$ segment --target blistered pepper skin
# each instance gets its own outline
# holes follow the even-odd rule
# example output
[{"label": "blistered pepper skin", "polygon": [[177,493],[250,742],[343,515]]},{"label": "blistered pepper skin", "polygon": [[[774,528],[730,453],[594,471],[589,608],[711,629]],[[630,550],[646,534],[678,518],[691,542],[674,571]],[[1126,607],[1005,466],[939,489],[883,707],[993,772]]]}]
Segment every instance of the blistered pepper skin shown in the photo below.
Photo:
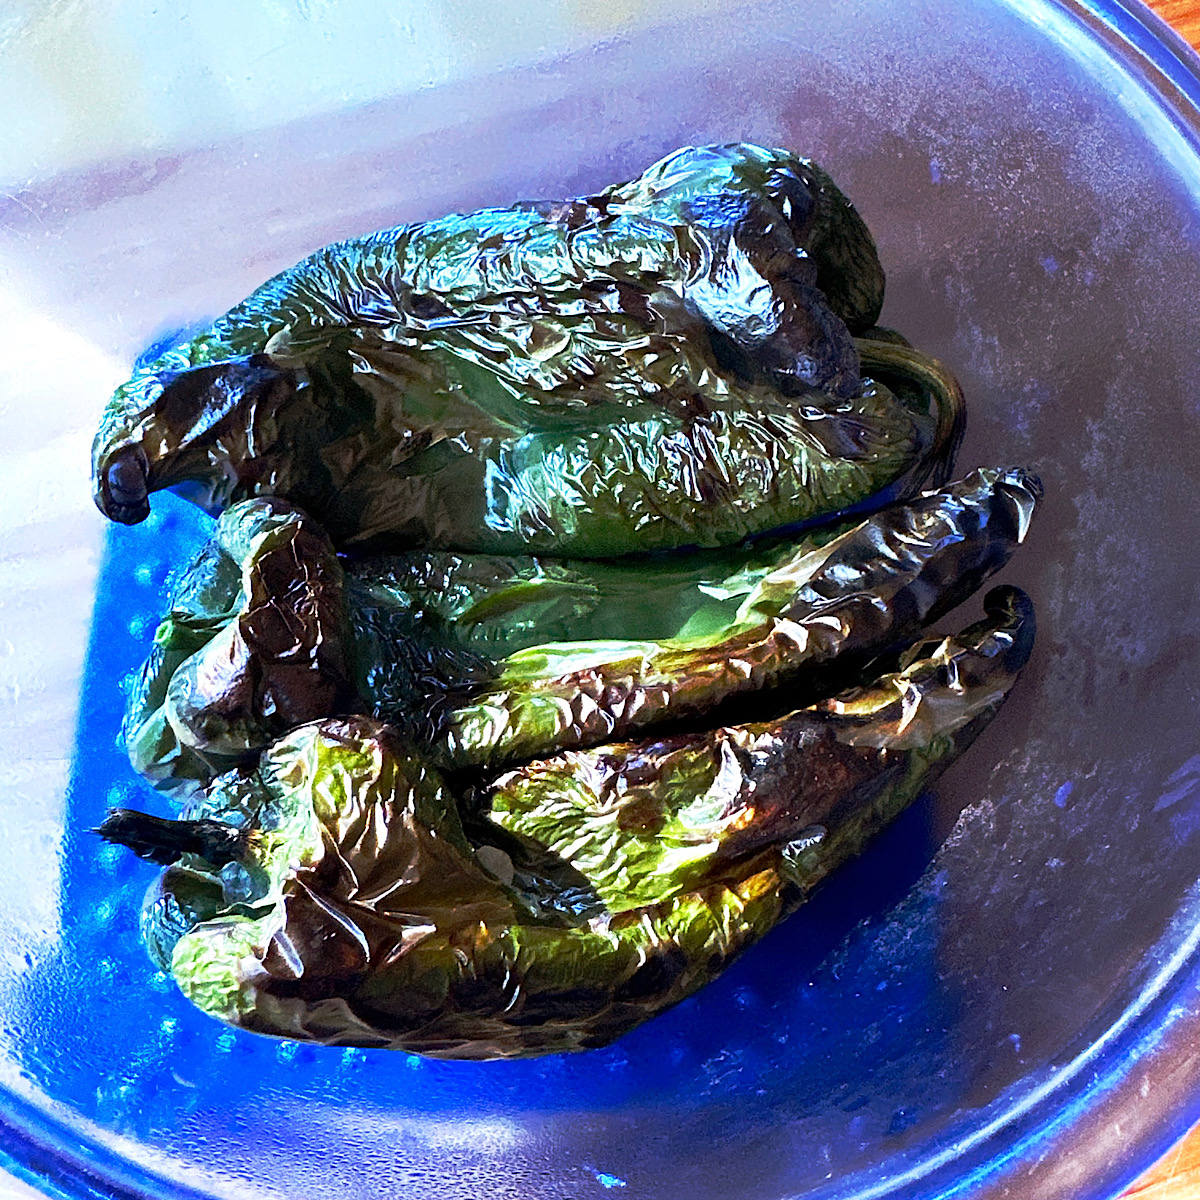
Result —
[{"label": "blistered pepper skin", "polygon": [[202,334],[142,368],[109,402],[93,449],[96,502],[113,520],[141,521],[153,490],[174,486],[214,512],[254,495],[280,495],[304,507],[327,528],[338,548],[387,545],[604,556],[678,546],[728,544],[775,526],[817,519],[879,493],[930,454],[938,421],[864,376],[853,336],[871,328],[882,300],[883,277],[869,232],[821,168],[784,151],[740,145],[681,149],[634,180],[578,201],[521,205],[402,227],[330,247],[270,281]]},{"label": "blistered pepper skin", "polygon": [[897,814],[967,746],[1003,702],[1033,644],[1032,608],[1015,588],[989,593],[986,618],[956,637],[921,643],[870,683],[774,721],[566,754],[496,777],[465,810],[442,777],[385,727],[363,716],[302,727],[268,750],[254,775],[222,778],[187,814],[193,821],[226,822],[247,848],[236,872],[220,872],[193,853],[166,871],[143,919],[148,943],[190,998],[212,1015],[259,1032],[331,1044],[400,1049],[446,1058],[511,1057],[600,1046],[698,989],[802,901],[811,888]]},{"label": "blistered pepper skin", "polygon": [[[318,527],[297,511],[270,499],[248,502],[226,513],[156,636],[155,649],[130,697],[125,737],[134,767],[163,790],[187,791],[261,749],[281,733],[280,714],[304,711],[308,718],[365,710],[396,725],[433,763],[450,768],[489,768],[634,735],[671,721],[712,722],[719,706],[787,687],[795,704],[835,691],[887,645],[906,640],[975,590],[1023,541],[1041,488],[1024,472],[989,469],[836,530],[703,555],[623,563],[555,562],[425,554],[348,563],[346,577]],[[321,654],[280,671],[280,649],[248,636],[259,628],[284,633],[285,647],[315,647]],[[277,542],[288,547],[293,576],[267,587],[262,575]],[[627,602],[635,588],[651,602],[642,612]],[[355,674],[353,689],[322,662]],[[573,640],[544,643],[547,628]]]},{"label": "blistered pepper skin", "polygon": [[810,553],[795,556],[762,579],[744,599],[733,621],[717,634],[698,640],[538,646],[509,655],[484,688],[447,709],[438,729],[437,760],[457,768],[521,761],[562,750],[625,739],[667,722],[711,722],[723,707],[788,688],[795,702],[808,702],[835,689],[885,647],[907,640],[973,593],[1022,543],[1042,487],[1037,479],[1020,470],[982,469],[945,488],[880,511]]},{"label": "blistered pepper skin", "polygon": [[357,708],[342,569],[323,531],[284,500],[259,505],[243,519],[219,522],[213,537],[181,579],[128,699],[123,734],[132,765],[149,780],[166,791],[194,788],[230,768],[271,739],[320,716]]}]

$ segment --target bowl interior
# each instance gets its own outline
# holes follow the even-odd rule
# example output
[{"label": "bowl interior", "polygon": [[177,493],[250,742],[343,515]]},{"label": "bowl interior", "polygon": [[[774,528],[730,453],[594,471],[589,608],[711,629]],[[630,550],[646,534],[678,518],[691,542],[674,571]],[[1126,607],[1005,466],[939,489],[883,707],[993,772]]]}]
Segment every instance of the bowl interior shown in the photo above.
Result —
[{"label": "bowl interior", "polygon": [[[1197,519],[1200,347],[1190,313],[1199,290],[1197,158],[1187,110],[1171,107],[1101,23],[1061,5],[886,0],[688,4],[663,13],[635,2],[613,27],[583,1],[519,7],[527,37],[489,42],[483,23],[430,86],[387,37],[334,10],[309,13],[304,38],[328,31],[328,53],[294,105],[231,117],[160,80],[164,104],[200,103],[195,121],[171,124],[163,143],[61,168],[0,195],[0,376],[6,433],[0,477],[0,682],[0,1084],[15,1157],[74,1164],[139,1195],[339,1197],[521,1197],[640,1196],[762,1199],[880,1195],[989,1193],[1004,1177],[1003,1153],[1068,1152],[1071,1130],[1020,1124],[1045,1096],[1079,1128],[1099,1102],[1090,1056],[1125,1028],[1152,1034],[1193,939],[1200,826],[1200,580],[1190,551]],[[136,913],[150,874],[89,834],[109,804],[157,804],[132,777],[116,741],[124,678],[140,663],[173,574],[203,535],[207,520],[170,496],[143,527],[106,529],[87,498],[87,439],[106,394],[146,345],[221,312],[268,276],[326,242],[386,225],[523,198],[579,194],[633,174],[678,145],[737,140],[792,147],[829,168],[874,230],[889,280],[884,320],[960,374],[970,414],[959,468],[1008,463],[1037,471],[1047,492],[1029,540],[1002,576],[1032,593],[1040,621],[1036,654],[1002,715],[931,793],[800,912],[701,994],[605,1050],[525,1062],[473,1064],[278,1043],[223,1028],[192,1010],[144,957]],[[1098,1195],[1143,1164],[1170,1132],[1160,1118],[1119,1152],[1079,1141],[1074,1195]],[[290,24],[263,16],[262,50],[287,56]],[[243,62],[246,47],[204,48],[212,62]],[[1122,1094],[1135,1086],[1127,1070],[1103,1085]]]}]

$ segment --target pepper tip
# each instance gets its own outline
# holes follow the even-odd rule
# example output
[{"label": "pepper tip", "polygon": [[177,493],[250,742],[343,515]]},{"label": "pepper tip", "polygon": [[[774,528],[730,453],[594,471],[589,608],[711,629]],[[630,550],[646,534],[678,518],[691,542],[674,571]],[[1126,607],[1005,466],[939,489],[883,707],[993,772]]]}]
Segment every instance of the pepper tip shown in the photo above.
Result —
[{"label": "pepper tip", "polygon": [[95,499],[97,506],[104,515],[117,522],[130,525],[143,521],[151,512],[148,498],[149,465],[144,452],[137,445],[129,445],[119,449],[98,474]]}]

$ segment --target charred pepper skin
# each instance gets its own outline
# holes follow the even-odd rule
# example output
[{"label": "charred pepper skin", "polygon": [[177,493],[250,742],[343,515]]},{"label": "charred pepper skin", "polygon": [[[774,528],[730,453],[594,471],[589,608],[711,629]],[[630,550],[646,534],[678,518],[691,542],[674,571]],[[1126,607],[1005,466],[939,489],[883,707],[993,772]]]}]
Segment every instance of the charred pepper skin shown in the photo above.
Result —
[{"label": "charred pepper skin", "polygon": [[438,733],[438,760],[456,768],[517,762],[572,748],[625,739],[661,724],[711,722],[729,707],[757,697],[776,701],[781,689],[792,689],[795,703],[807,703],[835,690],[886,647],[912,638],[967,597],[1004,564],[1025,537],[1042,486],[1020,470],[983,469],[954,484],[876,513],[812,552],[795,557],[767,576],[747,595],[727,630],[692,643],[676,641],[533,647],[508,656],[487,686],[447,710]]},{"label": "charred pepper skin", "polygon": [[[458,798],[433,768],[385,727],[365,717],[323,722],[296,730],[266,752],[255,774],[224,777],[186,815],[195,822],[227,822],[246,848],[237,872],[222,871],[196,854],[183,854],[150,896],[143,921],[148,943],[191,1000],[216,1017],[264,1033],[331,1044],[401,1049],[446,1058],[511,1057],[598,1047],[692,993],[801,903],[810,890],[913,800],[979,734],[1011,689],[1034,640],[1032,606],[1014,587],[989,593],[986,618],[957,636],[918,643],[897,665],[864,685],[774,721],[568,753],[493,778],[464,824]],[[577,880],[575,909],[546,903],[562,887],[545,883],[553,869]]]},{"label": "charred pepper skin", "polygon": [[[434,763],[450,768],[489,768],[634,735],[668,722],[720,723],[721,706],[789,688],[795,703],[835,691],[885,647],[908,639],[975,590],[1023,541],[1041,488],[1022,471],[990,469],[847,525],[802,538],[708,554],[628,563],[555,562],[423,554],[348,563],[346,575],[315,524],[278,500],[252,500],[227,512],[179,590],[131,697],[125,734],[133,766],[163,790],[187,792],[252,755],[303,719],[367,710],[397,726]],[[652,600],[639,611],[628,602],[634,588]],[[547,627],[565,640],[545,642]]]},{"label": "charred pepper skin", "polygon": [[257,508],[251,520],[219,522],[213,537],[181,579],[129,698],[123,735],[133,766],[167,791],[189,788],[229,769],[270,740],[305,722],[357,708],[342,568],[323,531],[286,501],[274,500]]},{"label": "charred pepper skin", "polygon": [[144,367],[114,394],[92,450],[97,505],[116,521],[143,520],[153,490],[175,486],[214,512],[251,495],[280,495],[304,507],[326,526],[338,548],[386,545],[603,556],[678,546],[728,544],[779,525],[817,519],[879,493],[929,454],[937,421],[863,376],[854,336],[874,325],[884,282],[869,232],[821,168],[784,151],[739,145],[682,149],[630,182],[577,201],[520,205],[402,227],[327,248],[266,284],[202,334]]},{"label": "charred pepper skin", "polygon": [[732,145],[681,149],[631,181],[574,201],[528,203],[407,226],[331,246],[270,281],[200,335],[145,366],[113,396],[92,449],[96,504],[117,522],[142,521],[154,490],[171,486],[220,517],[212,540],[182,579],[129,703],[124,734],[134,767],[185,805],[179,820],[114,809],[95,832],[166,868],[146,899],[141,928],[152,957],[205,1013],[268,1035],[471,1060],[600,1047],[703,986],[930,785],[990,720],[1011,690],[1034,642],[1033,605],[1011,586],[988,593],[985,619],[952,637],[912,641],[1004,564],[1025,537],[1041,485],[1024,471],[989,468],[947,483],[964,424],[963,395],[947,370],[877,324],[885,281],[867,227],[822,169],[785,151]]},{"label": "charred pepper skin", "polygon": [[[832,540],[834,526],[807,532],[803,546],[791,533],[709,552],[585,562],[527,556],[485,556],[430,550],[353,558],[347,576],[323,530],[287,501],[266,497],[237,505],[219,520],[212,540],[182,578],[129,702],[124,736],[135,769],[168,792],[210,779],[286,730],[286,724],[356,708],[345,674],[353,669],[363,705],[378,716],[401,722],[407,710],[429,714],[430,688],[461,693],[493,677],[495,664],[509,653],[547,642],[689,638],[726,626],[755,582],[793,554]],[[898,394],[911,394],[914,405],[939,414],[932,454],[889,489],[899,499],[914,493],[927,475],[941,486],[962,432],[963,396],[952,374],[887,331],[874,331],[861,343],[863,361],[882,373]],[[354,664],[342,654],[349,619]],[[279,575],[290,556],[295,568],[292,579]],[[236,628],[213,638],[236,617]]]}]

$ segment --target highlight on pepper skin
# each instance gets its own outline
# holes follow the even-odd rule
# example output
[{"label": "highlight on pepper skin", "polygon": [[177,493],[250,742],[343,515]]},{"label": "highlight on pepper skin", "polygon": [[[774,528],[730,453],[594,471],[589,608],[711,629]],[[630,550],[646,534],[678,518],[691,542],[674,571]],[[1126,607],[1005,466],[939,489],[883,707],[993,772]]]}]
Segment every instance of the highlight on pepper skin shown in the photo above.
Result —
[{"label": "highlight on pepper skin", "polygon": [[681,149],[632,180],[571,201],[530,202],[391,229],[328,247],[268,282],[199,335],[141,366],[107,405],[92,451],[96,504],[115,521],[144,520],[154,491],[171,487],[217,517],[211,538],[181,575],[128,700],[122,735],[134,769],[179,806],[177,818],[114,809],[94,832],[165,868],[145,900],[141,931],[150,956],[203,1012],[246,1029],[287,1038],[477,1060],[598,1047],[704,986],[930,785],[997,713],[1033,649],[1033,604],[1011,585],[987,593],[984,619],[947,638],[925,632],[983,585],[1026,540],[1042,485],[1020,468],[984,467],[952,479],[965,421],[964,396],[950,371],[878,323],[885,279],[869,230],[821,168],[787,151],[733,144]]},{"label": "highlight on pepper skin", "polygon": [[883,275],[871,236],[852,206],[820,167],[785,151],[733,145],[681,149],[633,180],[580,200],[524,204],[401,227],[326,248],[268,282],[200,335],[140,368],[108,404],[92,451],[96,502],[109,517],[129,524],[145,517],[148,492],[174,487],[212,513],[254,495],[280,495],[300,505],[326,527],[338,549],[417,546],[504,553],[536,552],[595,557],[674,547],[726,545],[784,524],[825,519],[851,505],[913,493],[953,453],[944,434],[951,396],[916,393],[905,367],[862,374],[883,294]]},{"label": "highlight on pepper skin", "polygon": [[449,1058],[512,1057],[599,1047],[697,990],[803,901],[812,888],[898,814],[972,742],[1006,698],[1033,646],[1033,606],[1019,589],[1003,586],[985,598],[986,617],[957,635],[918,642],[859,685],[809,708],[764,721],[562,754],[493,777],[468,795],[460,794],[391,729],[363,716],[303,726],[268,749],[254,772],[219,778],[179,822],[111,817],[105,835],[169,867],[148,898],[143,923],[150,951],[193,1001],[216,1017],[259,1032],[329,1044],[390,1048]]}]

